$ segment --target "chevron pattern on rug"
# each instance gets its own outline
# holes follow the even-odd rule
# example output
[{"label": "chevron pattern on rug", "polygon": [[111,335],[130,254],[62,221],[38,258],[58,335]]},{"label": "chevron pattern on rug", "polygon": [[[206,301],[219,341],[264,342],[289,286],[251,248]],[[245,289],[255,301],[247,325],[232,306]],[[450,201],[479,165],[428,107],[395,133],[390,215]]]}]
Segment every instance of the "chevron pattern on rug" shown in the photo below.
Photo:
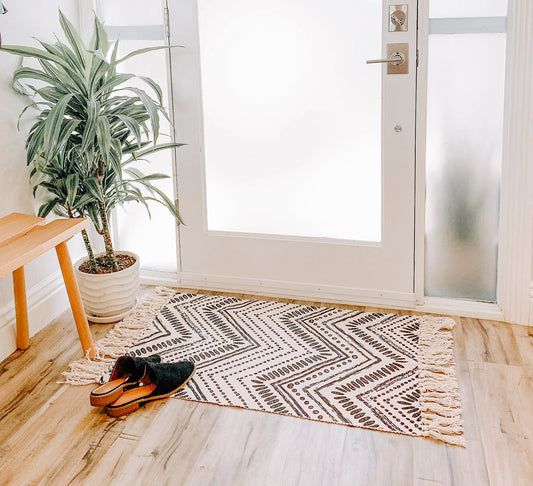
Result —
[{"label": "chevron pattern on rug", "polygon": [[127,354],[143,357],[157,352],[166,363],[185,359],[193,361],[197,368],[196,376],[175,396],[184,399],[270,412],[303,418],[417,436],[422,435],[417,355],[420,317],[364,312],[324,307],[306,306],[269,301],[244,300],[233,297],[187,294],[176,294],[147,329],[143,337]]}]

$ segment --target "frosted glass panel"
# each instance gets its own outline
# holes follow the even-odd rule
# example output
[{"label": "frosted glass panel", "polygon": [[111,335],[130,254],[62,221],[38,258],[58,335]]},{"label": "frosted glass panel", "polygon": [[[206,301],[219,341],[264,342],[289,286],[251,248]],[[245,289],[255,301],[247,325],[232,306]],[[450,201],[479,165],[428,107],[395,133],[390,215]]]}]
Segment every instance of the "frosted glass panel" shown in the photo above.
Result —
[{"label": "frosted glass panel", "polygon": [[[140,255],[142,268],[153,270],[173,272],[177,272],[176,239],[176,225],[174,219],[166,208],[154,202],[150,203],[151,221],[143,204],[132,202],[125,205],[124,209],[117,210],[116,214],[118,242],[116,246],[121,249],[133,251]],[[168,97],[166,57],[165,50],[147,53],[131,59],[120,65],[121,72],[131,72],[137,75],[151,77],[161,86],[164,96],[164,105],[168,107]],[[149,162],[139,161],[136,166],[144,172],[158,172],[172,176],[172,156],[170,151],[162,151],[147,157]],[[164,41],[120,41],[120,50],[122,55],[133,50],[151,46],[162,45]],[[173,184],[172,179],[166,179],[154,183],[173,199]],[[164,135],[157,141],[160,143],[169,142],[170,127],[168,121],[161,117],[161,131]],[[129,85],[134,85],[150,91],[148,86],[138,81],[130,81]]]},{"label": "frosted glass panel", "polygon": [[163,25],[163,9],[161,1],[125,0],[102,0],[102,10],[105,23],[109,25]]},{"label": "frosted glass panel", "polygon": [[496,301],[496,276],[502,148],[505,61],[505,34],[470,34],[449,36],[434,35],[429,38],[427,165],[426,269],[426,296],[454,297],[488,301]]},{"label": "frosted glass panel", "polygon": [[507,14],[507,0],[429,0],[430,8],[429,13],[430,18],[444,18],[467,17],[496,17],[501,16],[505,17]]},{"label": "frosted glass panel", "polygon": [[207,208],[208,230],[381,241],[381,70],[367,66],[365,61],[381,53],[382,1],[340,0],[333,3],[315,0],[224,0],[198,0],[205,138]]}]

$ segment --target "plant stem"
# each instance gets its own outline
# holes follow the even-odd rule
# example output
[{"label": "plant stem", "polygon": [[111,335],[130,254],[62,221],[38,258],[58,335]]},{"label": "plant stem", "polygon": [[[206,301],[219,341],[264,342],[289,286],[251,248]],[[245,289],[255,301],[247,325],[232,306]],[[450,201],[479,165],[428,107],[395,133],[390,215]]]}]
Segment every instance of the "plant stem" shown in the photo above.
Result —
[{"label": "plant stem", "polygon": [[109,264],[113,271],[118,271],[118,265],[112,243],[106,210],[104,202],[100,202],[100,216],[102,224],[102,234],[104,241],[106,253],[106,257]]},{"label": "plant stem", "polygon": [[94,254],[86,229],[82,230],[82,235],[83,239],[89,259],[89,265],[91,269],[95,268],[96,266],[96,260]]},{"label": "plant stem", "polygon": [[[111,267],[112,271],[118,271],[119,269],[110,234],[110,231],[104,199],[99,201],[99,210],[102,227],[101,231],[99,233],[103,236],[106,254],[106,258],[109,266]],[[97,180],[100,186],[102,197],[104,197],[105,191],[104,192],[103,182],[105,174],[105,168],[103,159],[101,157],[98,162]]]},{"label": "plant stem", "polygon": [[[94,254],[86,229],[82,230],[82,235],[83,239],[89,259],[89,265],[91,269],[95,268],[96,266],[96,260]],[[68,213],[69,217],[73,219],[75,218],[74,214],[71,209],[72,208],[67,208]]]}]

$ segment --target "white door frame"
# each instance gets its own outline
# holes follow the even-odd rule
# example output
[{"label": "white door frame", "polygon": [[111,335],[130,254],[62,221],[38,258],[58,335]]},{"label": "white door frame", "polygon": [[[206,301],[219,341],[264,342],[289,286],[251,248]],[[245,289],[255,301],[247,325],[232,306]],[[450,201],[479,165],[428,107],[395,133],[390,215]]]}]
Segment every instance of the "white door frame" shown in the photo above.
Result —
[{"label": "white door frame", "polygon": [[418,0],[417,64],[416,127],[415,144],[415,216],[414,283],[414,290],[417,306],[424,305],[425,297],[424,290],[425,268],[425,204],[426,182],[426,153],[427,87],[427,73],[428,61],[427,52],[429,29],[429,0]]},{"label": "white door frame", "polygon": [[532,270],[533,238],[533,161],[530,156],[533,152],[533,33],[530,28],[533,23],[533,5],[530,0],[509,0],[507,28],[506,79],[502,178],[498,263],[497,304],[492,304],[454,299],[433,298],[424,296],[425,230],[425,213],[426,145],[425,141],[427,106],[427,47],[429,28],[429,0],[419,0],[419,64],[417,88],[417,132],[415,228],[415,293],[417,298],[418,310],[501,320],[524,325],[533,324],[533,293]]},{"label": "white door frame", "polygon": [[532,271],[533,237],[533,35],[533,2],[529,0],[509,0],[509,6],[507,28],[507,57],[504,132],[504,146],[502,182],[497,300],[503,311],[504,321],[533,326],[533,294]]}]

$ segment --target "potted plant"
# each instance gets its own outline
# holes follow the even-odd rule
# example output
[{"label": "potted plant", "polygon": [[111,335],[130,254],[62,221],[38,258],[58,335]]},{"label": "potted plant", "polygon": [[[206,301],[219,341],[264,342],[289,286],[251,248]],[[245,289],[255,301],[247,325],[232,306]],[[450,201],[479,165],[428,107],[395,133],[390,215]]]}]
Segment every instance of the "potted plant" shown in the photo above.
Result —
[{"label": "potted plant", "polygon": [[27,157],[34,194],[45,200],[39,210],[39,216],[45,217],[51,212],[67,218],[88,217],[103,240],[106,252],[94,255],[87,231],[82,234],[88,256],[74,264],[86,310],[91,321],[112,322],[123,317],[134,307],[139,285],[139,258],[134,253],[114,250],[109,223],[113,209],[130,201],[140,202],[148,208],[148,202],[154,201],[164,205],[178,222],[183,222],[173,202],[152,182],[169,176],[163,174],[142,172],[133,164],[154,152],[182,146],[178,143],[157,143],[161,115],[169,118],[162,102],[162,90],[151,78],[139,77],[155,94],[155,99],[144,90],[127,84],[135,75],[118,72],[117,68],[125,59],[167,46],[140,49],[118,58],[118,41],[110,45],[103,24],[95,16],[94,31],[89,44],[85,44],[71,22],[59,11],[60,21],[67,43],[59,41],[53,44],[40,41],[42,48],[4,45],[0,50],[37,61],[39,67],[20,66],[14,73],[14,88],[31,99],[21,115],[28,109],[36,109],[36,120],[29,132],[26,143]]}]

